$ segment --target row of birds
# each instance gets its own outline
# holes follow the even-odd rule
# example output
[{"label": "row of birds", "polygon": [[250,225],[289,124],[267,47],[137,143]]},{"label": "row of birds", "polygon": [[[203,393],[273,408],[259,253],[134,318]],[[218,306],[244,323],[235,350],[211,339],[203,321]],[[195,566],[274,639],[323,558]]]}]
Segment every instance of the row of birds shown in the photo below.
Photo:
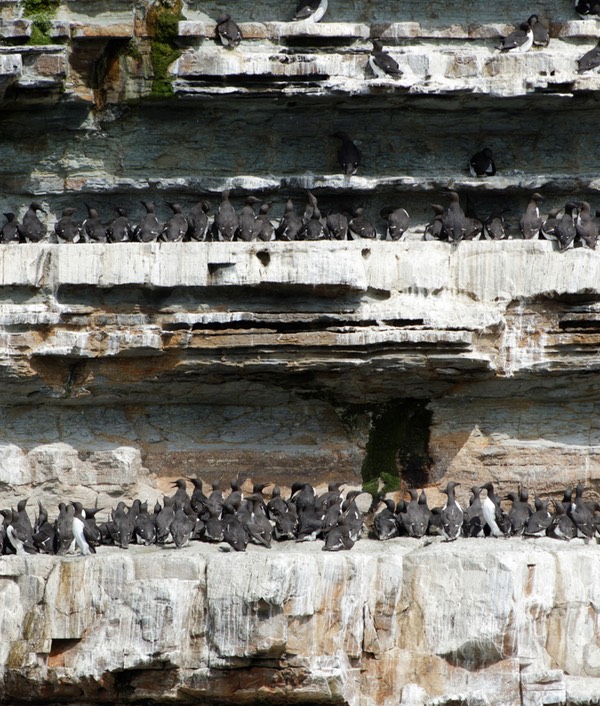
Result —
[{"label": "row of birds", "polygon": [[[538,14],[533,14],[504,38],[498,48],[501,52],[524,53],[534,46],[546,47],[550,40],[548,28],[540,21]],[[387,78],[400,79],[404,74],[397,61],[384,49],[380,38],[370,40],[373,46],[368,61],[369,68],[377,78]],[[232,49],[240,45],[243,37],[240,27],[229,14],[223,14],[217,19],[216,30],[217,37],[225,47]],[[294,20],[300,20],[316,22],[322,18],[327,8],[327,0],[300,0]],[[598,46],[584,54],[578,61],[578,72],[584,72],[600,67],[600,41]],[[583,18],[600,18],[600,0],[577,0],[575,10]]]},{"label": "row of birds", "polygon": [[[47,237],[47,226],[36,216],[41,207],[36,201],[30,205],[20,224],[11,212],[6,214],[8,219],[0,231],[0,243],[11,243],[47,241],[58,243],[92,242],[97,243],[115,242],[194,241],[269,241],[378,239],[378,231],[361,207],[354,210],[353,215],[346,211],[321,213],[316,197],[310,191],[303,215],[298,215],[290,198],[287,202],[283,216],[275,226],[269,216],[270,204],[263,202],[257,215],[255,206],[260,200],[250,194],[239,214],[229,200],[229,192],[224,190],[218,211],[209,224],[209,205],[203,201],[192,207],[185,216],[179,204],[170,204],[174,215],[164,224],[157,219],[153,202],[143,202],[147,213],[138,224],[132,223],[124,209],[118,207],[116,219],[104,224],[95,209],[88,207],[88,217],[80,224],[73,219],[75,208],[64,209],[62,217],[55,223],[53,237]],[[542,194],[533,193],[519,222],[520,235],[526,239],[541,238],[557,241],[561,250],[581,245],[595,250],[600,226],[600,210],[593,215],[590,205],[587,201],[570,201],[561,209],[552,209],[545,218],[540,213]],[[434,212],[433,218],[424,228],[424,239],[454,242],[479,239],[500,240],[510,238],[509,229],[501,209],[494,210],[486,219],[479,218],[470,205],[463,211],[458,193],[450,190],[447,194],[448,205],[431,204]],[[389,206],[381,209],[380,215],[387,223],[383,239],[400,240],[411,223],[406,208]]]},{"label": "row of birds", "polygon": [[[96,546],[107,545],[127,549],[130,544],[163,545],[170,542],[180,549],[192,540],[228,544],[234,551],[245,551],[249,542],[269,548],[273,540],[324,541],[323,551],[349,550],[365,533],[365,516],[355,502],[361,490],[350,490],[343,496],[342,483],[330,483],[327,492],[318,495],[310,483],[294,482],[289,498],[284,498],[278,485],[273,487],[269,499],[263,494],[269,483],[254,483],[252,495],[244,495],[240,478],[231,481],[231,491],[225,496],[220,480],[213,483],[208,496],[204,493],[202,479],[189,479],[194,490],[188,495],[186,479],[180,479],[173,484],[175,492],[149,511],[147,502],[135,499],[129,508],[122,500],[111,512],[106,522],[98,524],[95,517],[103,508],[86,509],[80,502],[60,503],[57,518],[51,523],[47,511],[38,500],[39,511],[33,524],[26,510],[27,499],[20,500],[16,509],[0,510],[4,520],[0,530],[0,554],[62,554],[78,551],[85,556],[96,552]],[[449,541],[462,537],[548,536],[566,541],[580,536],[587,542],[600,532],[600,503],[584,501],[582,484],[566,489],[562,502],[553,501],[554,513],[549,510],[550,501],[535,497],[535,510],[529,504],[527,491],[511,492],[503,499],[511,502],[511,507],[505,512],[491,482],[472,488],[469,504],[464,511],[456,498],[457,482],[451,481],[442,492],[448,497],[444,507],[428,508],[425,491],[410,489],[410,501],[375,500],[370,508],[374,513],[381,502],[385,506],[373,516],[371,536],[383,541],[398,537],[442,536]]]}]

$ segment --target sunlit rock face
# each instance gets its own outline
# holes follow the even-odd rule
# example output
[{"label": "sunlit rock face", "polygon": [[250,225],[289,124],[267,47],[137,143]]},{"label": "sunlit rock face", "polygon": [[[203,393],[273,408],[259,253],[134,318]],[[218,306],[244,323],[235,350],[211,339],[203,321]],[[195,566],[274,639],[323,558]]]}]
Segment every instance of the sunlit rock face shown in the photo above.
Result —
[{"label": "sunlit rock face", "polygon": [[89,558],[5,557],[0,561],[2,599],[0,665],[4,678],[0,692],[5,703],[19,703],[25,692],[29,703],[67,702],[224,703],[344,703],[358,706],[480,704],[520,706],[593,703],[600,698],[597,625],[600,596],[596,549],[579,543],[563,544],[555,540],[460,540],[452,545],[404,539],[379,544],[365,539],[344,555],[322,554],[320,544],[284,545],[269,552],[252,546],[246,555],[219,552],[217,548],[197,544],[185,549],[106,549]]}]

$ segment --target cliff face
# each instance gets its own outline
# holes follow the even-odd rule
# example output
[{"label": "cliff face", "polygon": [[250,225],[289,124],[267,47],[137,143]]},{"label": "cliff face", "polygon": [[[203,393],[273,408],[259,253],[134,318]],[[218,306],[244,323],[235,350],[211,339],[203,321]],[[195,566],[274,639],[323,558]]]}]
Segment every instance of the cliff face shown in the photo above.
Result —
[{"label": "cliff face", "polygon": [[232,555],[202,544],[182,550],[131,548],[129,552],[107,549],[90,558],[13,557],[0,560],[1,626],[0,668],[4,674],[3,698],[8,704],[66,702],[82,703],[142,702],[147,703],[346,703],[355,706],[489,704],[506,706],[596,703],[600,697],[600,668],[597,624],[600,601],[596,548],[547,540],[468,540],[429,546],[407,539],[382,544],[365,540],[343,555],[323,554],[315,544],[289,545],[267,552],[252,546],[246,555]]}]

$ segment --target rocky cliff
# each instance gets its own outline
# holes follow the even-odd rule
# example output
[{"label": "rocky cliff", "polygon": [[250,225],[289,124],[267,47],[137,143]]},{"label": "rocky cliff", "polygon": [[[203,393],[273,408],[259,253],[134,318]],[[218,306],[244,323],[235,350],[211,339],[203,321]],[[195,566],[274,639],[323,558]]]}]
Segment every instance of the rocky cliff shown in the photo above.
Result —
[{"label": "rocky cliff", "polygon": [[297,703],[390,706],[454,706],[458,704],[521,706],[594,704],[600,699],[600,667],[597,623],[600,606],[597,548],[548,540],[464,540],[427,546],[416,540],[403,539],[378,544],[365,539],[344,555],[323,554],[315,544],[286,544],[270,553],[252,546],[246,555],[224,553],[203,544],[181,550],[133,548],[129,551],[107,549],[89,558],[13,557],[0,559],[1,627],[0,668],[4,674],[3,699],[7,703],[93,703],[270,704]]}]

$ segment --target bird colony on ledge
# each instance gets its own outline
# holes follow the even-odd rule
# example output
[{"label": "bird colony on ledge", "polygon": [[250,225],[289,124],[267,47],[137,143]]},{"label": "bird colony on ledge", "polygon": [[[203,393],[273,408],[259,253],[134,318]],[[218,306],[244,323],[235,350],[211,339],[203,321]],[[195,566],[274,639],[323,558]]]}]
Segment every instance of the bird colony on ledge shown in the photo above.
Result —
[{"label": "bird colony on ledge", "polygon": [[[308,200],[302,216],[297,214],[292,199],[288,200],[282,218],[274,223],[269,216],[270,205],[250,194],[239,214],[229,201],[230,191],[224,191],[216,214],[209,220],[210,205],[205,201],[199,202],[184,215],[182,206],[176,203],[169,204],[174,214],[164,223],[157,218],[154,202],[142,202],[147,212],[139,222],[130,219],[125,209],[117,206],[115,219],[105,223],[94,208],[88,206],[88,217],[80,223],[74,219],[75,208],[66,208],[52,230],[39,218],[38,212],[46,213],[38,202],[32,201],[20,224],[12,211],[4,214],[8,220],[0,229],[0,242],[4,244],[45,242],[54,243],[86,243],[212,241],[302,241],[376,239],[400,241],[411,222],[406,208],[391,206],[381,208],[380,215],[386,222],[385,233],[380,233],[361,207],[352,212],[320,211],[316,197],[308,191]],[[541,193],[531,194],[528,205],[519,222],[520,236],[526,239],[540,238],[557,241],[561,252],[573,245],[595,249],[600,225],[600,210],[593,215],[587,201],[570,201],[561,209],[552,209],[545,218],[540,214]],[[457,244],[464,240],[502,240],[513,237],[500,209],[482,219],[469,210],[463,211],[457,192],[447,190],[448,205],[431,204],[434,211],[433,219],[425,226],[423,240],[448,241]],[[491,175],[496,173],[490,150],[486,148],[471,159],[471,169],[480,169]],[[261,203],[258,214],[254,211],[257,203]]]},{"label": "bird colony on ledge", "polygon": [[318,495],[309,483],[294,482],[288,499],[283,498],[279,487],[273,487],[269,500],[262,493],[269,483],[254,483],[252,495],[243,495],[241,478],[231,481],[231,491],[226,497],[221,490],[221,481],[214,482],[208,496],[204,494],[202,479],[189,479],[195,488],[189,496],[185,478],[174,482],[174,496],[165,496],[162,505],[157,501],[153,511],[148,512],[148,503],[135,499],[129,508],[122,500],[110,513],[106,522],[97,524],[95,517],[103,508],[84,509],[80,502],[60,503],[58,517],[52,523],[40,501],[38,515],[33,525],[26,510],[27,499],[20,500],[16,509],[1,510],[4,521],[0,529],[0,554],[40,553],[61,555],[78,550],[83,555],[94,553],[99,545],[118,546],[126,550],[131,543],[146,545],[173,543],[179,549],[192,540],[228,544],[234,551],[245,551],[249,542],[270,548],[272,540],[324,541],[324,551],[349,550],[370,528],[370,535],[379,540],[406,537],[440,536],[450,541],[463,537],[549,537],[565,540],[582,537],[586,544],[600,532],[600,504],[583,500],[583,484],[578,484],[573,499],[573,488],[566,488],[562,502],[553,501],[554,513],[548,510],[550,501],[535,497],[535,510],[528,504],[528,491],[510,492],[503,500],[511,501],[511,507],[505,512],[491,482],[472,487],[469,507],[463,511],[455,496],[456,482],[449,482],[442,492],[448,496],[445,506],[429,509],[425,491],[409,490],[411,501],[383,499],[384,508],[372,517],[379,504],[375,499],[366,517],[355,502],[361,490],[349,490],[343,498],[340,483],[330,483],[326,493]]}]

